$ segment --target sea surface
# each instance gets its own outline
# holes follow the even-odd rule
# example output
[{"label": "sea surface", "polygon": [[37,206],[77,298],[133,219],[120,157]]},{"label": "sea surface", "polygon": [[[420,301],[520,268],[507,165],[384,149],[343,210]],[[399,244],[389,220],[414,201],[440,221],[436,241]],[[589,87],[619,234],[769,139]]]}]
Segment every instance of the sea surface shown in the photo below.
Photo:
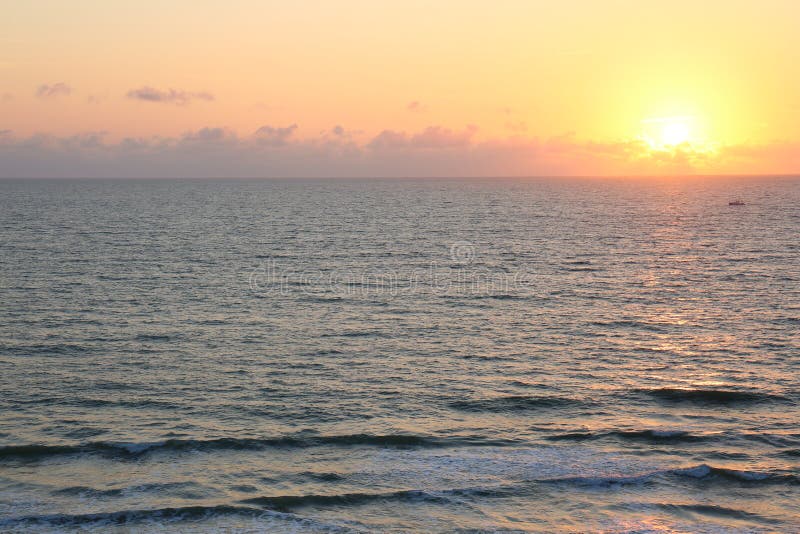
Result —
[{"label": "sea surface", "polygon": [[38,180],[0,182],[0,532],[800,532],[800,178],[695,178],[361,181]]}]

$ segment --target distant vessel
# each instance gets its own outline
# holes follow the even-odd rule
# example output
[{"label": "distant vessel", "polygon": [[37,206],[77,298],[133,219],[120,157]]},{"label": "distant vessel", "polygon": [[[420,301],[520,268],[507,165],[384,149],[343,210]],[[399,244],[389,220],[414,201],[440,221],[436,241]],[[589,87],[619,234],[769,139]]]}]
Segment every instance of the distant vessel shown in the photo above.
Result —
[{"label": "distant vessel", "polygon": [[745,202],[742,200],[738,200],[738,199],[729,202],[729,206],[741,206],[745,205]]}]

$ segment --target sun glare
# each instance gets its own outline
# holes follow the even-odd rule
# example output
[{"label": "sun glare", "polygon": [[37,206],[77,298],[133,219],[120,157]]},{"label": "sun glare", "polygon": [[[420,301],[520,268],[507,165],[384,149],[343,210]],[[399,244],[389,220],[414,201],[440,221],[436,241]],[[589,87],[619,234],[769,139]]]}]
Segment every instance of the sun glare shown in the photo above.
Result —
[{"label": "sun glare", "polygon": [[676,145],[685,142],[689,140],[690,131],[688,125],[682,122],[671,122],[664,124],[661,130],[661,139],[664,145]]},{"label": "sun glare", "polygon": [[679,116],[675,117],[662,117],[646,119],[642,121],[643,127],[643,137],[650,147],[656,149],[662,149],[674,147],[681,144],[696,141],[693,129],[693,117]]}]

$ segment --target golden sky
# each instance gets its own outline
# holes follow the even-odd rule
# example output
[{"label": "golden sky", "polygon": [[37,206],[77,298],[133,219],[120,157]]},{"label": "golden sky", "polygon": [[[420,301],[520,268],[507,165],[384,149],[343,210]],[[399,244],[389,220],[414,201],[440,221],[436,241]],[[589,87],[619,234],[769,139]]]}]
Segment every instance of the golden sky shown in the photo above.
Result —
[{"label": "golden sky", "polygon": [[[291,171],[290,159],[313,156],[327,160],[346,157],[372,161],[361,171],[403,176],[403,162],[436,161],[429,174],[457,173],[466,170],[446,162],[463,155],[484,174],[606,174],[682,172],[800,173],[800,3],[795,0],[616,1],[612,0],[379,1],[145,0],[134,2],[99,0],[0,0],[0,144],[17,172],[26,173],[19,146],[33,139],[47,151],[75,152],[106,149],[105,160],[117,158],[125,142],[176,151],[189,141],[214,142],[253,159],[245,174],[258,174],[258,158],[280,163],[278,170],[266,165],[265,174]],[[359,173],[357,161],[349,161],[335,174]],[[513,165],[498,160],[514,156]]]}]

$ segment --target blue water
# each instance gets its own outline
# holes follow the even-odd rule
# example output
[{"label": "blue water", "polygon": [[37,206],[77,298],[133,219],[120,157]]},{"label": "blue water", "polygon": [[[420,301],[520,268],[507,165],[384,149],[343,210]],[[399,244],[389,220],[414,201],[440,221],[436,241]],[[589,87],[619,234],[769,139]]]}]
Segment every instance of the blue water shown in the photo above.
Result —
[{"label": "blue water", "polygon": [[0,531],[117,532],[484,532],[790,532],[800,528],[800,178],[734,178],[435,181],[1,181],[0,194]]}]

